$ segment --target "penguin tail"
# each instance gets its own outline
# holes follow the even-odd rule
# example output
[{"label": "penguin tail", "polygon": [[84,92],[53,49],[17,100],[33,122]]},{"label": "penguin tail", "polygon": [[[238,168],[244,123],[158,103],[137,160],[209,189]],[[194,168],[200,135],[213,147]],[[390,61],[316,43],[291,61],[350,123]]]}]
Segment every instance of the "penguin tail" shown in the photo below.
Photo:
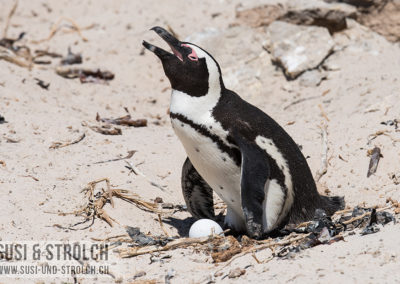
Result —
[{"label": "penguin tail", "polygon": [[345,205],[344,197],[338,196],[329,197],[327,196],[321,196],[321,197],[323,201],[324,205],[322,209],[324,209],[328,216],[330,216],[334,214],[337,211],[344,209]]}]

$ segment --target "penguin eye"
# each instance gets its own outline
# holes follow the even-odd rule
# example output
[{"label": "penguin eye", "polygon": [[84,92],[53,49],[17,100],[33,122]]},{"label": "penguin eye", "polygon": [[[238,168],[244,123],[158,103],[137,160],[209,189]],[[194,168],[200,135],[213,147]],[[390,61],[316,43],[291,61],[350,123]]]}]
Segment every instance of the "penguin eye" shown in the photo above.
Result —
[{"label": "penguin eye", "polygon": [[188,56],[188,58],[192,61],[198,61],[198,57],[196,53],[190,46],[186,44],[183,44],[181,45],[187,47],[191,49],[191,53]]}]

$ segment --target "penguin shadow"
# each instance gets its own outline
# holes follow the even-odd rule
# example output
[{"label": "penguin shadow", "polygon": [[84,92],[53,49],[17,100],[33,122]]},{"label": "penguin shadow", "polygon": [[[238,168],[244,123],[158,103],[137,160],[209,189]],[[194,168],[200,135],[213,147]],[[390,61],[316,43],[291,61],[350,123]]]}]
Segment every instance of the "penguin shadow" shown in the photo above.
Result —
[{"label": "penguin shadow", "polygon": [[165,223],[176,228],[178,232],[179,236],[183,237],[187,237],[189,235],[189,231],[191,226],[197,219],[196,219],[193,217],[188,217],[185,219],[180,219],[172,217],[168,217],[168,218],[163,219],[163,223]]},{"label": "penguin shadow", "polygon": [[[172,217],[168,217],[164,219],[163,218],[163,223],[165,223],[176,228],[180,237],[188,237],[190,229],[193,223],[199,220],[193,217],[188,217],[184,219],[180,219]],[[214,219],[223,229],[224,227],[224,223],[223,225],[224,217],[224,216],[217,215]]]}]

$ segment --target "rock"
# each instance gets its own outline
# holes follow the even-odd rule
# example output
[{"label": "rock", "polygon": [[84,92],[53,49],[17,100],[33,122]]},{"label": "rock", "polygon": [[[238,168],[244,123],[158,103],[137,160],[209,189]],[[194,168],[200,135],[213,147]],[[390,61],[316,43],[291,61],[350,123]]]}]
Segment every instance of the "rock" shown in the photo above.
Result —
[{"label": "rock", "polygon": [[388,40],[392,42],[400,42],[400,0],[393,0],[389,1],[385,0],[324,0],[329,3],[336,2],[342,2],[351,5],[355,6],[358,12],[356,20],[363,25],[380,34],[384,36]]},{"label": "rock", "polygon": [[265,38],[265,32],[246,26],[234,26],[223,30],[208,28],[185,39],[185,41],[192,42],[200,46],[209,52],[219,63],[222,69],[224,81],[225,85],[238,92],[242,92],[244,89],[253,94],[257,93],[262,87],[259,79],[265,71],[271,64],[265,58],[270,57],[262,47],[262,43]]},{"label": "rock", "polygon": [[328,3],[337,2],[341,2],[358,7],[369,8],[367,7],[376,6],[381,6],[385,3],[387,3],[387,1],[385,0],[326,0],[324,1]]},{"label": "rock", "polygon": [[223,44],[221,37],[222,31],[218,29],[214,28],[206,28],[200,32],[196,33],[194,33],[184,39],[184,41],[191,42],[196,44],[200,46],[214,55],[215,51],[213,53],[213,50],[208,50],[213,47],[213,43],[218,46],[222,44]]},{"label": "rock", "polygon": [[302,25],[310,25],[325,27],[328,29],[331,34],[342,30],[347,29],[346,18],[356,18],[356,9],[341,9],[331,6],[333,7],[315,8],[311,9],[291,10],[282,16],[277,19],[278,20],[288,22],[293,24]]},{"label": "rock", "polygon": [[368,13],[361,13],[359,17],[358,16],[358,21],[365,26],[369,27],[372,30],[384,36],[388,40],[392,42],[400,42],[400,0],[395,1],[391,1],[382,7],[378,7],[370,8]]},{"label": "rock", "polygon": [[155,203],[163,203],[163,199],[160,197],[156,197],[154,200]]},{"label": "rock", "polygon": [[246,272],[246,270],[238,268],[237,268],[230,270],[230,271],[228,275],[228,278],[237,278],[245,274]]},{"label": "rock", "polygon": [[222,30],[211,28],[206,28],[201,32],[193,34],[185,39],[186,41],[194,43],[202,47],[215,57],[218,62],[223,66],[237,65],[237,60],[248,60],[253,57],[259,55],[262,49],[257,43],[262,41],[261,36],[258,40],[258,34],[252,28],[248,27],[235,26]]},{"label": "rock", "polygon": [[170,203],[162,203],[161,206],[163,209],[174,209],[174,204]]},{"label": "rock", "polygon": [[285,8],[281,5],[270,5],[267,4],[253,7],[247,7],[239,6],[236,10],[236,18],[240,21],[252,27],[257,27],[265,25],[268,25],[277,19],[285,14]]},{"label": "rock", "polygon": [[290,79],[296,79],[303,71],[314,69],[320,65],[332,51],[334,46],[334,43],[327,29],[322,27],[306,26],[299,26],[279,21],[274,21],[267,29],[267,40],[264,44],[264,47],[271,53],[272,61],[283,68],[285,75]]},{"label": "rock", "polygon": [[341,3],[335,3],[331,4],[321,1],[311,0],[303,1],[305,0],[289,1],[281,0],[278,4],[271,0],[270,4],[259,5],[252,3],[254,4],[241,5],[236,8],[236,17],[239,21],[252,27],[266,26],[276,20],[284,21],[295,24],[308,25],[313,25],[327,27],[330,32],[333,33],[342,30],[346,28],[346,18],[356,18],[357,10],[355,7]]},{"label": "rock", "polygon": [[299,79],[299,84],[305,87],[315,87],[320,85],[321,81],[327,78],[327,77],[326,73],[324,73],[318,70],[313,70],[305,72],[299,76],[298,81]]}]

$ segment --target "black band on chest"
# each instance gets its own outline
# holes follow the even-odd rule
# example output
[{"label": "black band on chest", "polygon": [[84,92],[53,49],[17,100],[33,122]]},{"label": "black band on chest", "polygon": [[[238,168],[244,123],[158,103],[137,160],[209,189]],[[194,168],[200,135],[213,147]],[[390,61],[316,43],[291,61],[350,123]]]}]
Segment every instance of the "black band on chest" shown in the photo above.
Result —
[{"label": "black band on chest", "polygon": [[231,147],[224,143],[224,141],[218,136],[210,132],[205,126],[195,123],[194,122],[183,115],[174,113],[171,112],[170,115],[171,119],[177,119],[182,122],[189,125],[190,126],[202,135],[207,137],[211,139],[214,143],[216,143],[219,149],[223,152],[227,153],[232,160],[234,161],[237,166],[240,166],[241,162],[241,158],[240,151],[236,148]]}]

